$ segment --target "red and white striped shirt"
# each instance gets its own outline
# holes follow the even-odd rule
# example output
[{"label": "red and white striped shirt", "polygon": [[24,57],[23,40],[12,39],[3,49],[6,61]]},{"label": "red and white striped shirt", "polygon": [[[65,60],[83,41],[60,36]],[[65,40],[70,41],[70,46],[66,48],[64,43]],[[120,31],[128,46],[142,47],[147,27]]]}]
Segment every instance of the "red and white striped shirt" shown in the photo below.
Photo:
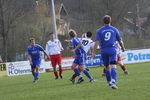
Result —
[{"label": "red and white striped shirt", "polygon": [[49,40],[46,44],[46,52],[49,54],[47,55],[52,55],[61,54],[61,52],[63,49],[61,42],[59,40],[55,39],[54,41]]}]

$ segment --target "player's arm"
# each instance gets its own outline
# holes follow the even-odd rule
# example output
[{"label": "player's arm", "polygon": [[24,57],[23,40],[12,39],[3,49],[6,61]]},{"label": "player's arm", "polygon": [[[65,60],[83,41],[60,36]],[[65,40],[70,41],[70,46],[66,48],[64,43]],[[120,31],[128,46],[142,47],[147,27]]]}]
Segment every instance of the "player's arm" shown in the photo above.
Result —
[{"label": "player's arm", "polygon": [[124,53],[125,49],[124,44],[121,37],[120,36],[119,32],[116,28],[116,34],[117,32],[116,37],[116,38],[118,42],[121,47],[121,48]]},{"label": "player's arm", "polygon": [[76,47],[75,49],[74,47],[74,51],[81,47],[82,45],[80,42]]},{"label": "player's arm", "polygon": [[39,45],[39,50],[43,52],[47,57],[49,60],[49,56],[43,48]]},{"label": "player's arm", "polygon": [[59,46],[61,50],[64,50],[64,48],[63,48],[61,43],[58,39]]},{"label": "player's arm", "polygon": [[99,41],[101,40],[99,35],[99,31],[97,30],[96,34],[94,47],[91,49],[93,49],[92,52],[92,57],[96,58],[94,57],[96,57],[96,53],[95,52],[100,42]]},{"label": "player's arm", "polygon": [[99,40],[95,41],[95,43],[93,47],[92,48],[92,57],[94,57],[94,59],[96,55],[95,52],[96,51],[98,44],[99,46],[99,41],[97,41]]},{"label": "player's arm", "polygon": [[63,40],[66,42],[72,42],[72,40]]},{"label": "player's arm", "polygon": [[120,45],[123,52],[125,51],[125,49],[123,41],[120,41],[119,44]]},{"label": "player's arm", "polygon": [[32,60],[31,53],[28,47],[28,57],[27,57],[29,61],[30,65],[32,65]]},{"label": "player's arm", "polygon": [[70,51],[74,52],[79,48],[82,46],[81,41],[79,39],[75,39],[72,41],[74,45],[78,45]]},{"label": "player's arm", "polygon": [[32,64],[32,60],[31,55],[28,55],[28,59],[31,66]]}]

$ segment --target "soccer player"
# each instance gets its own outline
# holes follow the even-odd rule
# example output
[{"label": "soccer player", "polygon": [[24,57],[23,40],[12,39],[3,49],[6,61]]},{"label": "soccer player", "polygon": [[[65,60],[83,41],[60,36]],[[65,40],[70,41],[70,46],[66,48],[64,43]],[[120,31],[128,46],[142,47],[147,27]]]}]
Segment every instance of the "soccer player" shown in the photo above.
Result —
[{"label": "soccer player", "polygon": [[72,68],[77,76],[79,77],[78,82],[79,83],[83,82],[84,80],[77,67],[78,66],[83,73],[90,79],[90,82],[93,82],[94,80],[90,74],[85,68],[86,54],[85,50],[84,50],[80,40],[77,36],[76,32],[73,30],[72,29],[69,33],[69,34],[72,39],[72,43],[73,49],[71,51],[75,54],[75,58],[73,64],[72,63]]},{"label": "soccer player", "polygon": [[30,41],[30,46],[28,46],[28,57],[31,67],[32,74],[34,77],[33,83],[34,81],[35,83],[38,79],[39,73],[39,69],[41,64],[41,60],[40,51],[44,52],[45,56],[46,54],[49,59],[49,57],[42,47],[39,45],[35,43],[35,39],[33,38],[31,38]]},{"label": "soccer player", "polygon": [[116,43],[117,45],[117,64],[119,64],[119,65],[124,72],[125,75],[128,75],[128,71],[126,70],[126,66],[124,65],[122,61],[122,57],[121,57],[123,52],[122,51],[120,46],[118,42]]},{"label": "soccer player", "polygon": [[[120,46],[118,42],[116,43],[117,51],[117,64],[119,64],[119,65],[124,72],[125,75],[128,75],[128,71],[126,70],[126,66],[124,65],[122,61],[122,57],[121,57],[123,52],[122,51]],[[102,76],[106,76],[106,69],[104,67]]]},{"label": "soccer player", "polygon": [[[85,33],[82,35],[81,42],[84,49],[87,54],[89,50],[89,49],[94,47],[94,43],[92,39],[91,40],[92,36],[92,33],[90,32],[86,32],[88,33]],[[74,73],[70,79],[74,85],[75,82],[75,78],[78,76]],[[78,70],[80,71],[78,72],[81,72],[80,66]],[[86,69],[88,70],[87,67]]]},{"label": "soccer player", "polygon": [[114,28],[116,27],[111,26],[111,17],[109,15],[105,15],[103,18],[104,26],[97,30],[95,41],[95,44],[94,49],[92,54],[94,58],[95,56],[95,51],[98,44],[100,44],[101,50],[101,54],[104,64],[104,65],[106,68],[106,77],[109,87],[113,88],[111,89],[116,89],[118,88],[116,84],[117,77],[116,66],[117,59],[116,56],[117,58],[116,42],[117,40],[120,45],[123,52],[125,51],[125,48],[122,40],[119,33],[118,29]]},{"label": "soccer player", "polygon": [[50,58],[53,69],[55,77],[55,79],[56,79],[60,78],[58,77],[58,73],[56,67],[58,63],[59,69],[59,75],[61,79],[63,78],[62,71],[62,64],[61,66],[62,62],[61,51],[64,50],[61,43],[57,38],[56,40],[53,32],[52,32],[50,33],[49,34],[49,39],[51,39],[47,42],[46,47],[46,51],[50,56]]}]

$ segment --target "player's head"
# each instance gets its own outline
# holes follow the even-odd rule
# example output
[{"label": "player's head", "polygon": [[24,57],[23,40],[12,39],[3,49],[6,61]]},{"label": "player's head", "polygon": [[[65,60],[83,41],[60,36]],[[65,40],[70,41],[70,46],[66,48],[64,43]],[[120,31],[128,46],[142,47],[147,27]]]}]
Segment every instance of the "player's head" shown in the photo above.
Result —
[{"label": "player's head", "polygon": [[72,38],[77,36],[77,32],[76,34],[75,30],[70,30],[69,33],[70,37]]},{"label": "player's head", "polygon": [[92,37],[92,32],[88,31],[86,34],[87,37],[90,38]]},{"label": "player's head", "polygon": [[111,23],[111,17],[109,15],[105,15],[103,18],[104,25],[105,23],[106,25]]},{"label": "player's head", "polygon": [[55,38],[54,33],[52,32],[50,33],[49,34],[49,39],[52,40]]},{"label": "player's head", "polygon": [[35,44],[35,38],[30,38],[30,40],[29,40],[31,45],[34,46]]}]

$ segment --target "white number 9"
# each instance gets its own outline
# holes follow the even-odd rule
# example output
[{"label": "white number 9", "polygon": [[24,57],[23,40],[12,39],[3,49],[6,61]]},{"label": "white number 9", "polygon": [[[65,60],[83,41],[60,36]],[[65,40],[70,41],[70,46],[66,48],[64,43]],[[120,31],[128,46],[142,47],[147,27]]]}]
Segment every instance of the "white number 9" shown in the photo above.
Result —
[{"label": "white number 9", "polygon": [[107,32],[106,34],[105,32],[105,36],[104,40],[107,41],[109,40],[111,36],[111,32]]}]

